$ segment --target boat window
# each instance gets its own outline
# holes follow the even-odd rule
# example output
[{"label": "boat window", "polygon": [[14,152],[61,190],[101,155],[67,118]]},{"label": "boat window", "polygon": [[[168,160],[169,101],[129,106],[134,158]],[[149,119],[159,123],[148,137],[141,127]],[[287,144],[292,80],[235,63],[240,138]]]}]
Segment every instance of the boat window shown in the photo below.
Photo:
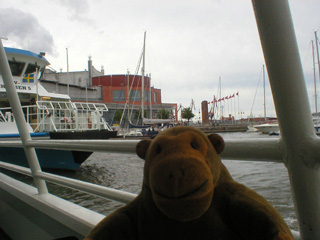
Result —
[{"label": "boat window", "polygon": [[20,100],[30,100],[30,94],[23,94],[19,93],[18,95]]},{"label": "boat window", "polygon": [[24,62],[10,61],[9,60],[9,65],[13,76],[21,76],[22,72],[24,68],[25,64]]},{"label": "boat window", "polygon": [[25,74],[33,73],[36,72],[36,68],[39,68],[39,66],[35,64],[28,64]]},{"label": "boat window", "polygon": [[5,93],[0,93],[0,98],[3,99],[7,99],[7,94]]},{"label": "boat window", "polygon": [[38,77],[38,79],[42,79],[45,69],[45,67],[41,67],[40,69],[40,73]]}]

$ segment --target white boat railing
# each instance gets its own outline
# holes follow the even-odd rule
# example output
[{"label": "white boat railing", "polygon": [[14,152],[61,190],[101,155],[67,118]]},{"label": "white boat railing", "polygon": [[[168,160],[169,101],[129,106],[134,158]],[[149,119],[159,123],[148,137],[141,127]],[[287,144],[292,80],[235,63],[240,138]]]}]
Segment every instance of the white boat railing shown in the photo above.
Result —
[{"label": "white boat railing", "polygon": [[7,122],[7,119],[6,118],[0,110],[0,122]]},{"label": "white boat railing", "polygon": [[[281,133],[281,141],[273,139],[269,141],[261,140],[226,141],[226,148],[222,157],[250,160],[264,160],[284,163],[288,170],[300,231],[301,239],[318,239],[320,235],[320,170],[319,166],[320,160],[320,144],[319,139],[316,135],[313,127],[310,108],[294,31],[288,1],[270,0],[252,0],[271,85]],[[80,184],[84,191],[89,185],[42,172],[35,153],[34,148],[44,148],[65,149],[65,141],[40,141],[32,140],[28,131],[18,97],[13,84],[12,78],[3,47],[0,40],[0,69],[3,76],[9,99],[11,105],[15,106],[14,113],[21,138],[21,142],[0,142],[1,146],[12,145],[24,147],[31,171],[39,194],[48,194],[45,181],[51,181],[78,189]],[[87,146],[89,142],[85,141],[68,141],[68,149],[83,150],[91,149],[98,151],[134,152],[135,142],[111,141],[104,140],[100,141],[94,141],[94,145]],[[6,165],[11,170],[19,170],[13,166]],[[102,192],[107,191],[103,187]],[[5,165],[1,163],[2,168]],[[287,106],[295,106],[291,108]]]},{"label": "white boat railing", "polygon": [[[72,102],[70,101],[37,101],[36,105],[22,106],[22,109],[27,123],[33,128],[34,132],[67,131],[76,131],[99,130],[112,130],[109,125],[103,117],[105,112],[108,112],[108,108],[105,104],[99,103]],[[11,107],[7,107],[5,108],[0,108],[0,121],[10,122],[14,122],[15,120]]]},{"label": "white boat railing", "polygon": [[[5,147],[21,147],[25,146],[33,148],[55,149],[64,150],[87,151],[106,152],[135,153],[135,148],[139,140],[66,140],[44,139],[42,140],[28,140],[23,144],[21,140],[12,140],[0,141],[0,146]],[[259,138],[257,139],[241,139],[233,140],[229,139],[225,140],[226,144],[225,148],[221,155],[224,158],[232,160],[262,161],[283,163],[283,157],[285,154],[281,140],[276,138],[264,139]],[[315,140],[320,144],[320,140],[319,138]]]},{"label": "white boat railing", "polygon": [[[134,194],[102,186],[82,181],[53,174],[44,172],[36,172],[35,176],[43,180],[56,184],[70,188],[87,193],[101,197],[124,203],[127,203],[133,200],[137,196]],[[25,167],[17,166],[18,165],[2,162],[0,160],[0,167],[8,170],[12,171],[32,177],[31,169]]]}]

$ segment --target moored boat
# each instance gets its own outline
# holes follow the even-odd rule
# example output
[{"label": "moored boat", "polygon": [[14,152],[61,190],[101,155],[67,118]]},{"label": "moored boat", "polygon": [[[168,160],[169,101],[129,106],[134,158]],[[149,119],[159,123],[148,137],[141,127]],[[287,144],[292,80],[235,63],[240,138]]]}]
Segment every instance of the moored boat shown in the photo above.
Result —
[{"label": "moored boat", "polygon": [[[112,130],[103,117],[108,110],[106,104],[98,103],[72,102],[68,95],[62,94],[51,93],[45,90],[39,81],[45,68],[50,63],[44,58],[45,54],[42,52],[37,54],[30,51],[12,48],[4,48],[6,53],[14,84],[21,104],[25,119],[28,125],[28,130],[32,137],[56,139],[106,139],[116,137],[117,132]],[[92,152],[80,153],[76,151],[37,149],[37,152],[42,168],[74,170],[80,166]],[[6,90],[3,81],[2,76],[0,76],[0,136],[1,140],[9,139],[19,136],[15,121],[15,117],[9,103]],[[23,151],[8,147],[0,149],[0,160],[6,159],[5,162],[17,163],[23,166],[27,166],[27,160]],[[55,158],[61,159],[59,161],[53,160]],[[16,157],[12,157],[6,158],[11,155]]]},{"label": "moored boat", "polygon": [[271,132],[278,132],[279,130],[279,124],[277,123],[263,123],[265,124],[256,125],[252,126],[260,132],[264,134],[269,134]]}]

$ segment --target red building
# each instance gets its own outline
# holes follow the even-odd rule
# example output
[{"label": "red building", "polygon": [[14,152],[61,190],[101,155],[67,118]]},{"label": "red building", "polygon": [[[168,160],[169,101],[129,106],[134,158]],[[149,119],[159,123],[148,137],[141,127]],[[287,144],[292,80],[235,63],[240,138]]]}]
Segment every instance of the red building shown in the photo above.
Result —
[{"label": "red building", "polygon": [[[130,103],[130,104],[141,105],[142,89],[142,76],[138,75],[106,75],[92,78],[92,86],[101,86],[103,95],[103,102],[108,103],[125,103],[128,98]],[[152,96],[152,104],[161,104],[161,90],[153,87],[150,88],[150,77],[145,76],[144,81],[144,105],[150,105],[150,96]],[[128,95],[130,91],[130,96]]]},{"label": "red building", "polygon": [[151,86],[150,85],[151,81],[150,77],[146,76],[144,78],[144,91],[142,92],[142,75],[123,75],[108,75],[93,77],[92,80],[92,86],[101,86],[103,99],[103,102],[107,104],[109,108],[113,108],[116,104],[124,105],[128,99],[130,105],[141,107],[142,103],[142,93],[144,96],[144,103],[145,109],[151,106],[152,108],[152,118],[156,118],[157,112],[163,109],[170,110],[177,121],[177,104],[163,103],[161,101],[161,89],[157,89]]}]

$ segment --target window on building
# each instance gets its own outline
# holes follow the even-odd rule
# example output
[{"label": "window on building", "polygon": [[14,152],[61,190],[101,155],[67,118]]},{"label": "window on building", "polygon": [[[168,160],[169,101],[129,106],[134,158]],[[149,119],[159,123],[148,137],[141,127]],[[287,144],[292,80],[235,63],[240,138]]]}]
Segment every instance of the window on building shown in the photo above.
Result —
[{"label": "window on building", "polygon": [[141,101],[141,94],[140,90],[132,90],[130,93],[130,101]]},{"label": "window on building", "polygon": [[145,91],[144,94],[144,101],[149,102],[150,100],[150,91]]},{"label": "window on building", "polygon": [[157,93],[155,91],[153,94],[153,102],[157,102]]},{"label": "window on building", "polygon": [[112,91],[113,101],[116,102],[121,101],[125,101],[125,94],[123,90],[114,90]]}]

